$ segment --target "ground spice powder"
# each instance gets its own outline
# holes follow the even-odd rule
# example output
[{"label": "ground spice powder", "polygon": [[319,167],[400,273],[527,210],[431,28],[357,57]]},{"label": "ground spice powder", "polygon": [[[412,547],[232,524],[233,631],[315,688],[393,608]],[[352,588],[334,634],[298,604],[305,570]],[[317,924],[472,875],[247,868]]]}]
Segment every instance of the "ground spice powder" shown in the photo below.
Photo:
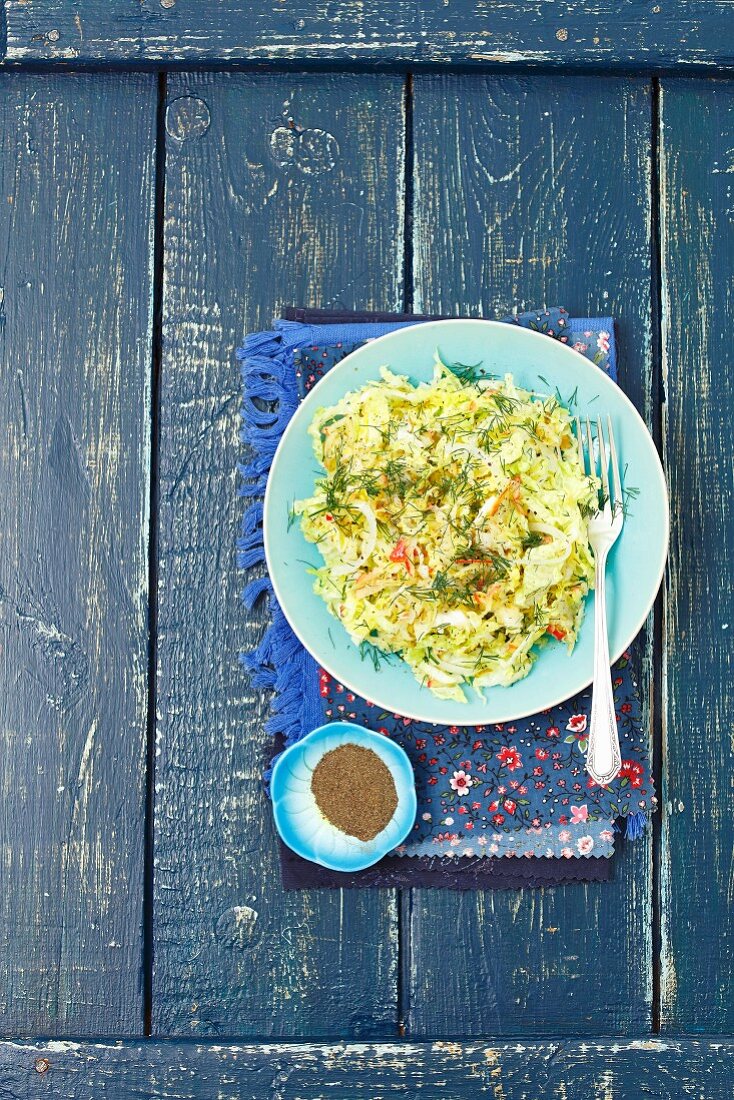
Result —
[{"label": "ground spice powder", "polygon": [[330,823],[343,832],[362,841],[369,841],[385,828],[394,814],[398,801],[394,780],[388,768],[374,751],[349,743],[328,752],[320,759],[313,772],[311,786],[318,808]]}]

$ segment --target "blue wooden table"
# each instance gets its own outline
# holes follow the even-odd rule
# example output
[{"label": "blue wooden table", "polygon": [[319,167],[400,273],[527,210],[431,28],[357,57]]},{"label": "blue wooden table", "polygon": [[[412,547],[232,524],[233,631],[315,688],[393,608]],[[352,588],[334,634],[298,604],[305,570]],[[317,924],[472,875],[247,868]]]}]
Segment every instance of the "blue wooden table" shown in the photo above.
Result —
[{"label": "blue wooden table", "polygon": [[[733,753],[734,505],[734,32],[726,0],[588,2],[306,0],[247,3],[233,0],[5,0],[0,81],[0,719],[1,755],[0,1092],[10,1097],[284,1098],[416,1096],[438,1098],[731,1097],[734,1062],[734,786]],[[663,455],[672,494],[672,544],[666,585],[637,652],[662,808],[646,839],[621,851],[613,885],[462,895],[428,890],[285,893],[280,889],[274,836],[259,784],[267,701],[250,687],[235,656],[263,631],[262,615],[244,612],[235,562],[239,379],[233,351],[242,336],[290,303],[489,315],[546,302],[619,318],[622,383],[646,418]]]}]

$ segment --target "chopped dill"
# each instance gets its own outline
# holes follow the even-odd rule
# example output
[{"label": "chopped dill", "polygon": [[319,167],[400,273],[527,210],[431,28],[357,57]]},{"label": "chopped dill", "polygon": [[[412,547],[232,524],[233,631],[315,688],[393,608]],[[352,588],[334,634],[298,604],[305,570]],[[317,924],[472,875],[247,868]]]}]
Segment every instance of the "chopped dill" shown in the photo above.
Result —
[{"label": "chopped dill", "polygon": [[389,663],[393,655],[383,651],[367,640],[363,640],[358,647],[360,657],[363,661],[367,659],[371,660],[375,671],[379,671],[382,663]]},{"label": "chopped dill", "polygon": [[639,498],[640,490],[638,487],[625,487],[623,489],[623,496],[622,509],[624,518],[630,517],[631,513],[629,508],[630,502]]},{"label": "chopped dill", "polygon": [[538,546],[544,544],[545,538],[542,533],[535,531],[531,531],[522,539],[522,547],[527,550]]},{"label": "chopped dill", "polygon": [[482,360],[475,364],[449,363],[442,359],[442,364],[464,384],[476,385],[479,380],[487,377],[487,372],[482,367]]}]

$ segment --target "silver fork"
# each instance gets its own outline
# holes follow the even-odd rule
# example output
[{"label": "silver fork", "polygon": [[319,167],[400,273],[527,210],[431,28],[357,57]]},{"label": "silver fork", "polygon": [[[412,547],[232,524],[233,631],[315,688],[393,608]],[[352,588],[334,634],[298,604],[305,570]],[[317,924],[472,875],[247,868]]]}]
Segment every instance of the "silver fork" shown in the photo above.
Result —
[{"label": "silver fork", "polygon": [[[595,634],[593,691],[586,763],[587,771],[598,784],[606,785],[616,777],[621,767],[621,755],[615,710],[608,644],[605,581],[605,572],[608,553],[620,535],[623,524],[623,496],[611,419],[607,416],[610,463],[608,461],[601,418],[596,421],[599,465],[603,504],[589,522],[589,541],[595,557]],[[596,469],[591,424],[587,416],[585,422],[589,475],[596,476]],[[577,416],[576,421],[579,461],[585,470],[583,433],[580,420]],[[607,465],[611,465],[613,497],[610,488]]]}]

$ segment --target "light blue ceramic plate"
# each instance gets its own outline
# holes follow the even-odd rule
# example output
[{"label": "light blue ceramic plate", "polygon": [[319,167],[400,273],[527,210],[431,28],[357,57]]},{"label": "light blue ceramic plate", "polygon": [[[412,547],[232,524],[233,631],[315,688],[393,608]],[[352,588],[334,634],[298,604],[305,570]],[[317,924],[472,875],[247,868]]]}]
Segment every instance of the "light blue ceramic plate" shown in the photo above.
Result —
[{"label": "light blue ceramic plate", "polygon": [[[334,722],[318,728],[282,753],[276,762],[271,779],[271,793],[276,827],[283,841],[300,856],[330,869],[351,872],[371,866],[404,841],[413,827],[417,810],[417,803],[412,766],[404,750],[386,737],[349,722]],[[390,822],[376,837],[366,842],[347,835],[330,824],[318,809],[311,787],[312,774],[320,759],[328,752],[344,744],[355,744],[374,751],[389,769],[395,783],[398,805]]]},{"label": "light blue ceramic plate", "polygon": [[593,671],[593,596],[587,602],[587,613],[574,654],[569,656],[563,645],[550,643],[542,650],[529,676],[514,685],[471,694],[466,704],[437,699],[417,682],[407,665],[396,658],[375,668],[372,661],[363,659],[339,622],[314,593],[305,562],[320,562],[318,550],[304,539],[299,524],[288,524],[291,502],[312,494],[315,480],[322,473],[314,457],[307,428],[317,408],[334,403],[350,391],[378,377],[383,364],[418,381],[431,379],[436,347],[449,362],[481,363],[492,374],[512,373],[518,385],[542,393],[559,392],[566,404],[575,392],[573,411],[592,416],[609,413],[612,418],[625,487],[637,490],[619,540],[609,556],[608,571],[610,650],[615,660],[636,636],[650,611],[664,572],[669,526],[667,490],[657,452],[642,419],[621,389],[586,358],[547,336],[503,323],[474,320],[447,320],[397,330],[365,345],[332,369],[305,398],[284,433],[273,462],[265,498],[264,519],[265,547],[268,567],[278,601],[297,636],[317,661],[346,687],[385,708],[418,719],[445,724],[482,724],[508,721],[546,709],[578,693],[591,682]]}]

